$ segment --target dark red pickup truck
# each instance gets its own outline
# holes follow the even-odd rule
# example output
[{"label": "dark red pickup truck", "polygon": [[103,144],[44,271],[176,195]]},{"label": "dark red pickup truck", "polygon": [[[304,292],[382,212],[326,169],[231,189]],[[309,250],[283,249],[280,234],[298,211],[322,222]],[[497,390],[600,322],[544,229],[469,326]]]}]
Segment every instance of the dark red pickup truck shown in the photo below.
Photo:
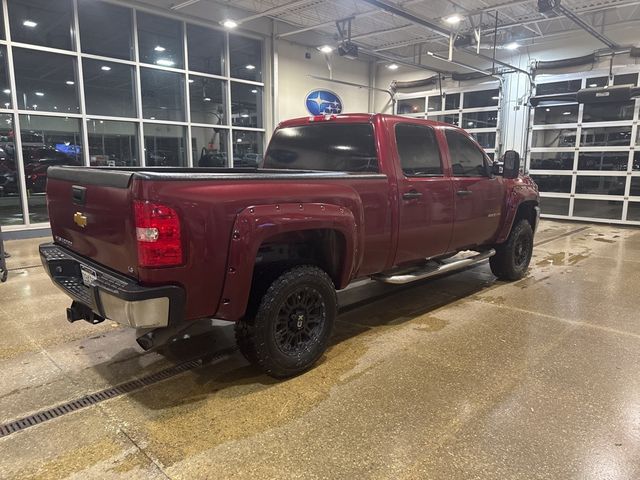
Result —
[{"label": "dark red pickup truck", "polygon": [[514,152],[505,153],[504,166],[492,162],[472,137],[462,130],[446,124],[381,114],[353,114],[296,119],[284,122],[275,131],[260,169],[116,168],[51,167],[48,172],[47,197],[54,242],[40,246],[41,260],[55,284],[73,299],[67,318],[97,323],[107,318],[144,331],[138,341],[144,349],[155,345],[165,332],[173,332],[194,320],[212,317],[236,322],[237,342],[246,357],[275,377],[289,377],[310,368],[326,349],[337,310],[336,289],[344,289],[352,280],[368,277],[388,283],[405,283],[467,266],[489,258],[493,274],[508,280],[520,279],[528,269],[539,212],[538,188],[529,177],[519,174],[519,156]]}]

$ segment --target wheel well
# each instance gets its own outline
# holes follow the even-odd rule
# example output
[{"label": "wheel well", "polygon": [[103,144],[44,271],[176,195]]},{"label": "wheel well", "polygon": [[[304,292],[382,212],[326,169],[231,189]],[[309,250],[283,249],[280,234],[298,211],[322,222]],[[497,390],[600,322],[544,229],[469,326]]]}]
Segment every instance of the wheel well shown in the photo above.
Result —
[{"label": "wheel well", "polygon": [[269,272],[271,276],[277,276],[285,270],[297,265],[312,264],[324,270],[331,278],[335,285],[339,285],[342,271],[345,252],[346,242],[342,233],[336,230],[328,229],[318,229],[316,230],[306,230],[283,233],[267,239],[259,248],[256,260],[255,271]]},{"label": "wheel well", "polygon": [[519,221],[523,219],[527,220],[530,224],[533,230],[535,230],[537,218],[536,214],[535,207],[538,206],[538,202],[532,200],[528,201],[522,202],[519,206],[514,219],[513,225],[516,225]]}]

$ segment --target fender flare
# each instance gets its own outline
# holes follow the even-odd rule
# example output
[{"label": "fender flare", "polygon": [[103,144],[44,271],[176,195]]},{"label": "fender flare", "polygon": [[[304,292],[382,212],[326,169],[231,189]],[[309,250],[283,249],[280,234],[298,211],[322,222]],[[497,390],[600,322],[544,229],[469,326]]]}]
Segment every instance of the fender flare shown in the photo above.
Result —
[{"label": "fender flare", "polygon": [[286,203],[282,204],[259,205],[247,207],[237,214],[232,231],[226,268],[223,292],[215,317],[221,319],[234,321],[240,319],[245,313],[250,294],[255,262],[260,246],[269,238],[282,233],[321,229],[338,231],[345,239],[344,261],[339,276],[338,289],[346,286],[360,266],[363,250],[361,229],[362,219],[358,222],[350,210],[341,206],[323,203]]},{"label": "fender flare", "polygon": [[499,229],[498,234],[495,239],[495,243],[498,244],[505,242],[509,236],[518,210],[521,205],[526,202],[535,202],[539,205],[539,198],[537,194],[533,193],[526,187],[520,186],[516,186],[511,192],[506,204],[504,219]]}]

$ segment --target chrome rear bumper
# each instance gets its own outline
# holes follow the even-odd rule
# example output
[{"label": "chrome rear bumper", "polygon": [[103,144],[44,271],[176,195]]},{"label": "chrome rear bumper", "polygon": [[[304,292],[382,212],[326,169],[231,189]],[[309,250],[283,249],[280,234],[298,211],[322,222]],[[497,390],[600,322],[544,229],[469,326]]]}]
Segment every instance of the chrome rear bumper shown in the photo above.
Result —
[{"label": "chrome rear bumper", "polygon": [[56,286],[72,298],[73,303],[67,314],[69,321],[84,319],[92,323],[98,323],[106,318],[133,328],[150,328],[165,327],[171,324],[179,323],[183,316],[184,302],[184,293],[182,288],[176,286],[144,287],[127,277],[106,268],[53,243],[41,245],[39,249],[42,264]]}]

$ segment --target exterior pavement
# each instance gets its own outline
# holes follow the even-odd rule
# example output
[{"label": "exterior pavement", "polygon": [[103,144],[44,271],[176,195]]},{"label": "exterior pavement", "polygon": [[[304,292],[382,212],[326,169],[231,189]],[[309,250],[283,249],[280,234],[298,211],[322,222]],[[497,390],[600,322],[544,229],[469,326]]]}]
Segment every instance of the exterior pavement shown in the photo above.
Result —
[{"label": "exterior pavement", "polygon": [[[343,307],[331,347],[315,370],[281,383],[256,372],[236,353],[142,389],[63,416],[0,439],[0,478],[224,479],[229,478],[522,479],[640,479],[640,301],[634,287],[640,284],[640,230],[613,226],[542,221],[529,276],[512,284],[496,281],[486,264],[445,277],[399,288],[362,282],[339,295]],[[0,288],[0,424],[162,369],[208,351],[219,351],[233,344],[230,324],[198,325],[185,340],[175,342],[161,352],[143,354],[134,342],[133,332],[107,321],[97,326],[64,321],[68,299],[53,286],[38,263],[37,246],[43,239],[8,242],[10,277]]]}]

